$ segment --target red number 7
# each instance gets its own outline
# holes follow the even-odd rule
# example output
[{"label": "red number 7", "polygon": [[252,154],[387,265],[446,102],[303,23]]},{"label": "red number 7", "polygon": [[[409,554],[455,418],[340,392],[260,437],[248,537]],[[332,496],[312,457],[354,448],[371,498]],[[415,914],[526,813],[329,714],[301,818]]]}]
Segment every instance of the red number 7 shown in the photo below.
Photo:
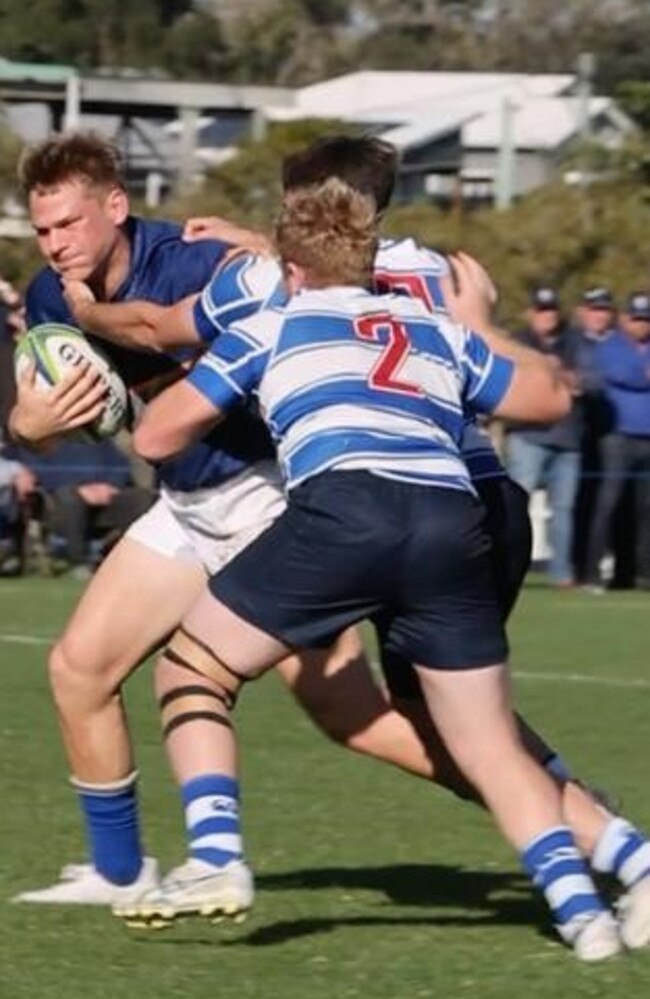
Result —
[{"label": "red number 7", "polygon": [[421,397],[425,394],[418,385],[399,379],[397,375],[408,355],[411,346],[406,327],[387,313],[379,313],[358,318],[354,322],[355,333],[362,339],[374,342],[381,342],[382,333],[387,335],[387,343],[372,371],[368,380],[371,387],[384,391],[396,392],[409,395],[416,395]]}]

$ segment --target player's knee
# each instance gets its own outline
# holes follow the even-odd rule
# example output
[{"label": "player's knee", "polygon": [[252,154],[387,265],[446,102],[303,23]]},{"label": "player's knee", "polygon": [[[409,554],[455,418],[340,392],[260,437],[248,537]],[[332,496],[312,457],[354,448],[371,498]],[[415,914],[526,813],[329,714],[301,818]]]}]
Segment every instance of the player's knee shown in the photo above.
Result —
[{"label": "player's knee", "polygon": [[73,698],[77,703],[81,700],[90,707],[97,707],[111,697],[115,690],[114,671],[107,668],[103,670],[97,669],[90,656],[84,655],[80,650],[76,650],[73,643],[61,639],[51,650],[48,661],[48,671],[50,684],[55,701],[59,705],[64,705]]}]

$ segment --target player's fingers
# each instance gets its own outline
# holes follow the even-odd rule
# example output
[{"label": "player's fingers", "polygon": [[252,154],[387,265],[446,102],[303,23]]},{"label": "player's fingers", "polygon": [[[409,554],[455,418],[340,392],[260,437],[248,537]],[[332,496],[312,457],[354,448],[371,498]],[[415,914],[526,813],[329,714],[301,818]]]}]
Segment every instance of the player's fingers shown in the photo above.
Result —
[{"label": "player's fingers", "polygon": [[211,217],[193,217],[185,221],[182,234],[182,240],[189,242],[209,238],[214,224],[214,219]]},{"label": "player's fingers", "polygon": [[68,381],[68,374],[55,388],[57,400],[63,407],[68,408],[77,403],[77,401],[86,398],[93,401],[104,396],[107,390],[106,384],[97,370],[90,365],[78,365],[73,378],[72,373]]},{"label": "player's fingers", "polygon": [[468,279],[472,280],[486,295],[492,304],[496,301],[497,294],[495,286],[486,268],[474,257],[464,251],[458,251],[458,258],[464,269],[464,272]]},{"label": "player's fingers", "polygon": [[66,421],[66,429],[72,430],[93,422],[102,414],[104,406],[104,402],[101,402],[89,407],[85,407],[74,413],[69,415]]}]

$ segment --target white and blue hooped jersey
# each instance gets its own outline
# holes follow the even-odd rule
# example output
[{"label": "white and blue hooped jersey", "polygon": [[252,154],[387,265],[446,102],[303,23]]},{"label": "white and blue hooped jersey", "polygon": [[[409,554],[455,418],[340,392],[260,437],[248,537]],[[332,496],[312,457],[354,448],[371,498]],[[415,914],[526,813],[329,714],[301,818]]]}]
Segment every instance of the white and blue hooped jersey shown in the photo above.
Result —
[{"label": "white and blue hooped jersey", "polygon": [[[245,252],[227,260],[217,271],[195,304],[194,319],[197,330],[204,341],[210,343],[234,323],[263,309],[284,304],[287,298],[279,263],[275,259],[258,257]],[[375,265],[375,281],[378,292],[395,292],[421,301],[429,312],[445,308],[439,279],[450,272],[446,257],[433,250],[419,246],[412,238],[397,240],[381,239]],[[503,477],[505,473],[487,433],[478,427],[474,418],[468,415],[461,444],[462,455],[472,479],[476,481],[488,478]]]},{"label": "white and blue hooped jersey", "polygon": [[401,295],[377,295],[360,288],[343,287],[300,291],[282,307],[265,310],[237,324],[220,336],[187,377],[191,384],[219,408],[228,409],[253,392],[257,394],[265,420],[274,436],[288,489],[327,469],[366,469],[377,474],[422,484],[473,490],[460,452],[466,410],[492,412],[507,390],[513,371],[512,363],[491,353],[481,338],[452,322],[444,312],[429,313],[420,301]]}]

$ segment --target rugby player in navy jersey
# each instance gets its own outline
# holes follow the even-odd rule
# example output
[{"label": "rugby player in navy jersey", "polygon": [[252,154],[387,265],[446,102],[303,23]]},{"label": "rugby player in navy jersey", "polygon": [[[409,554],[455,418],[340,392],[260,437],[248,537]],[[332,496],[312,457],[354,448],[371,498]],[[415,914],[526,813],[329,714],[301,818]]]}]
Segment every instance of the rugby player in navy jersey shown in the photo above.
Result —
[{"label": "rugby player in navy jersey", "polygon": [[[332,177],[323,184],[287,193],[276,232],[290,300],[232,325],[186,377],[160,394],[146,409],[135,432],[136,451],[153,461],[177,454],[221,420],[229,408],[254,393],[276,442],[289,497],[286,511],[246,549],[211,579],[209,588],[191,608],[160,659],[167,681],[162,711],[168,727],[183,721],[188,683],[201,676],[204,690],[212,693],[221,743],[218,796],[221,827],[210,836],[226,863],[242,857],[238,815],[237,750],[229,716],[242,683],[259,676],[296,648],[326,644],[344,629],[367,617],[375,623],[381,643],[415,668],[429,713],[457,764],[477,790],[548,903],[558,933],[583,960],[600,960],[620,952],[619,928],[596,889],[562,814],[561,795],[553,781],[523,748],[511,711],[505,639],[482,510],[459,452],[466,410],[541,421],[562,415],[570,404],[570,389],[550,367],[510,361],[491,352],[478,336],[409,296],[372,294],[371,283],[376,247],[375,202]],[[165,913],[165,886],[150,908],[154,918]]]},{"label": "rugby player in navy jersey", "polygon": [[[156,863],[142,854],[137,816],[134,761],[120,685],[137,665],[161,643],[205,582],[205,572],[165,501],[186,502],[191,516],[200,517],[199,491],[222,487],[223,517],[236,517],[240,532],[276,514],[281,503],[268,434],[243,408],[218,436],[210,438],[159,470],[163,496],[115,547],[89,583],[49,660],[50,678],[72,775],[88,834],[92,864],[65,868],[61,882],[43,891],[25,892],[20,901],[108,904],[156,883]],[[166,305],[204,287],[229,245],[221,241],[208,241],[204,247],[183,242],[179,225],[132,217],[115,149],[101,138],[84,132],[50,138],[26,153],[20,173],[36,238],[46,264],[30,284],[26,298],[28,325],[52,321],[75,322],[62,293],[64,279],[84,280],[98,299],[116,301],[142,295]],[[102,386],[80,368],[47,393],[36,390],[33,370],[18,385],[18,401],[11,415],[12,434],[20,441],[38,446],[94,418],[101,407]],[[107,345],[127,385],[141,391],[180,373],[179,359],[158,350],[143,353]],[[256,485],[256,502],[247,510],[245,495]]]},{"label": "rugby player in navy jersey", "polygon": [[[294,661],[281,664],[279,670],[303,706],[329,735],[353,749],[398,764],[411,773],[435,779],[469,797],[473,791],[457,775],[429,722],[413,672],[404,670],[394,656],[386,655],[383,665],[397,712],[379,695],[363,662],[331,661],[325,673],[303,669]],[[130,302],[122,306],[95,305],[84,286],[70,286],[80,321],[101,333],[137,343],[176,346],[211,340],[234,320],[278,299],[278,267],[275,261],[242,255],[225,263],[201,295],[191,297],[166,310],[146,302]],[[500,602],[505,617],[509,613],[529,563],[530,535],[525,494],[507,478],[487,440],[469,425],[463,441],[463,455],[487,509],[490,532],[494,545]],[[285,184],[298,187],[332,173],[349,178],[357,187],[371,191],[382,208],[390,196],[395,172],[395,150],[378,140],[333,138],[317,143],[286,161]],[[441,255],[417,246],[412,240],[381,241],[375,269],[384,287],[395,287],[419,298],[430,308],[442,302],[441,282],[449,269]],[[608,843],[621,821],[602,810],[579,784],[565,784],[565,812],[584,850],[591,854],[600,843]],[[167,744],[176,774],[184,788],[208,764],[210,733],[202,724],[201,759],[197,762],[198,724],[190,719],[168,732]],[[463,310],[469,325],[487,328],[486,314],[480,308],[481,296],[456,295],[447,281],[446,298],[454,311]],[[169,876],[176,884],[175,896],[181,905],[196,902],[190,881],[195,869],[184,867]],[[470,284],[487,280],[477,264],[460,254],[455,263],[465,292]],[[526,729],[528,747],[553,772],[558,770],[558,757],[533,733]],[[192,230],[223,232],[221,220],[201,219]],[[191,857],[202,854],[194,848],[195,826],[188,818],[188,846]],[[495,346],[521,357],[518,347],[494,339]],[[260,236],[252,233],[252,249],[261,249]],[[183,790],[184,802],[190,792]]]}]

